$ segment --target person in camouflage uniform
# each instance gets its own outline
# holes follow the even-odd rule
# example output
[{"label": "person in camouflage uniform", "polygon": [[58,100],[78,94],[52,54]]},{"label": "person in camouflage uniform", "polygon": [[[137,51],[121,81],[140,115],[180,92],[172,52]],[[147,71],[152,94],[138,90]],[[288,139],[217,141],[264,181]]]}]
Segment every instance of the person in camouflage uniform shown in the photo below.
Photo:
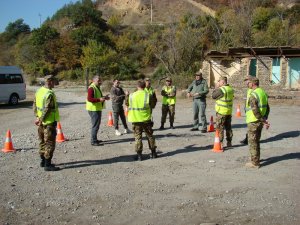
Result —
[{"label": "person in camouflage uniform", "polygon": [[152,107],[154,108],[151,108],[151,113],[152,115],[152,111],[155,107],[157,102],[157,99],[155,91],[152,87],[151,85],[151,81],[150,78],[146,78],[144,79],[145,83],[145,88],[144,90],[150,94],[153,101],[153,105]]},{"label": "person in camouflage uniform", "polygon": [[154,107],[155,102],[152,96],[148,94],[145,90],[145,81],[139,80],[137,84],[137,89],[138,90],[126,97],[126,104],[128,107],[128,121],[132,123],[132,128],[135,140],[135,150],[137,153],[137,160],[142,162],[143,158],[142,154],[143,148],[142,138],[142,134],[144,131],[148,140],[148,144],[151,151],[151,158],[157,158],[155,138],[154,139],[151,118],[151,111],[150,109]]},{"label": "person in camouflage uniform", "polygon": [[247,82],[247,87],[253,90],[247,98],[246,107],[246,121],[248,128],[248,141],[249,149],[251,157],[251,162],[246,163],[245,167],[256,168],[260,168],[260,141],[262,129],[265,124],[267,130],[270,125],[266,118],[269,116],[270,108],[268,102],[268,97],[264,90],[259,87],[259,81],[256,77],[250,76],[245,79]]},{"label": "person in camouflage uniform", "polygon": [[172,86],[172,79],[169,77],[167,77],[166,80],[166,85],[162,87],[161,95],[163,96],[162,103],[162,110],[161,125],[159,129],[162,130],[164,129],[164,124],[166,121],[167,116],[169,113],[169,117],[170,127],[171,129],[175,129],[174,124],[175,114],[176,94],[176,87],[174,86]]},{"label": "person in camouflage uniform", "polygon": [[219,131],[220,142],[223,143],[224,133],[224,127],[226,131],[227,148],[228,147],[232,147],[232,139],[233,135],[231,126],[232,114],[233,100],[234,96],[234,92],[232,88],[227,82],[227,77],[222,76],[218,81],[216,88],[213,92],[212,94],[212,98],[217,100],[216,103],[215,107],[216,111],[216,127]]},{"label": "person in camouflage uniform", "polygon": [[193,97],[193,119],[194,119],[192,131],[197,131],[201,128],[199,126],[199,122],[201,119],[202,126],[201,130],[202,134],[207,132],[207,123],[205,111],[206,111],[206,97],[209,91],[208,87],[207,82],[203,77],[201,68],[196,74],[195,72],[195,79],[188,88],[187,91],[187,96],[189,97]]},{"label": "person in camouflage uniform", "polygon": [[53,164],[51,162],[55,148],[56,140],[56,130],[57,122],[59,122],[59,115],[58,106],[56,101],[56,97],[54,92],[52,89],[55,85],[57,81],[53,75],[48,75],[44,78],[45,80],[45,85],[39,89],[37,91],[35,95],[33,106],[34,112],[36,119],[35,123],[38,127],[38,134],[40,143],[39,144],[39,152],[41,160],[40,165],[46,171],[56,171],[60,169]]}]

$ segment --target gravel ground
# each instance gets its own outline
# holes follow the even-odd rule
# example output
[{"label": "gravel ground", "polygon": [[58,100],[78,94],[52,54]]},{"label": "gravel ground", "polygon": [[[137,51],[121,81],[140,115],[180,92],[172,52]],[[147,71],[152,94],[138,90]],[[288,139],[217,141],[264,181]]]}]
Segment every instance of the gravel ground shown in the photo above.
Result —
[{"label": "gravel ground", "polygon": [[[56,89],[60,109],[62,130],[68,141],[57,144],[53,161],[63,169],[57,172],[45,172],[39,165],[37,131],[31,106],[32,93],[28,95],[28,100],[15,107],[0,104],[0,146],[4,146],[6,129],[11,129],[13,143],[18,152],[11,154],[0,153],[1,174],[0,179],[0,224],[113,224],[144,225],[234,224],[259,224],[300,225],[300,191],[299,160],[300,156],[299,105],[271,104],[270,130],[263,130],[261,145],[262,167],[258,169],[248,169],[243,166],[249,158],[248,147],[238,143],[246,134],[245,118],[233,118],[234,147],[227,150],[223,153],[215,153],[211,151],[214,140],[214,133],[190,132],[192,115],[191,100],[178,100],[174,130],[154,130],[160,157],[154,160],[149,159],[149,151],[146,140],[144,140],[144,155],[146,160],[139,162],[134,161],[134,141],[132,133],[116,137],[113,128],[106,126],[108,113],[111,109],[110,101],[104,111],[99,138],[103,140],[105,145],[98,147],[91,146],[89,141],[90,131],[90,121],[85,109],[85,92],[80,89]],[[160,102],[153,114],[156,129],[160,126]],[[214,114],[213,102],[208,100],[207,118]]]}]

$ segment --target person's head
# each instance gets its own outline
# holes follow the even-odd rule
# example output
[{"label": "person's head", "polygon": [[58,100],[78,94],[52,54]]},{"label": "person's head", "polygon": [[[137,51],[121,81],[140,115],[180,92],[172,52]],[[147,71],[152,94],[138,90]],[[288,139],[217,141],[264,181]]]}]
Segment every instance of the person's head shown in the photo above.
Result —
[{"label": "person's head", "polygon": [[221,76],[218,81],[219,88],[220,87],[226,85],[227,85],[227,77],[223,76]]},{"label": "person's head", "polygon": [[146,78],[144,79],[145,83],[145,87],[147,88],[151,87],[151,82],[150,78]]},{"label": "person's head", "polygon": [[44,78],[45,82],[45,86],[49,88],[50,89],[54,88],[55,85],[59,83],[58,82],[54,75],[46,75]]},{"label": "person's head", "polygon": [[259,79],[253,76],[248,76],[243,80],[246,81],[247,87],[250,89],[254,89],[259,86]]},{"label": "person's head", "polygon": [[119,87],[120,85],[120,81],[118,79],[114,79],[113,82],[113,86],[115,87]]},{"label": "person's head", "polygon": [[93,83],[98,86],[100,86],[102,83],[102,81],[99,75],[97,75],[93,77]]},{"label": "person's head", "polygon": [[203,75],[202,77],[202,70],[200,69],[199,71],[195,73],[195,80],[199,80],[202,79]]},{"label": "person's head", "polygon": [[141,90],[145,88],[145,81],[141,80],[138,80],[137,83],[137,87],[140,91]]},{"label": "person's head", "polygon": [[171,86],[172,82],[172,78],[171,77],[167,77],[166,80],[166,84],[167,86]]}]

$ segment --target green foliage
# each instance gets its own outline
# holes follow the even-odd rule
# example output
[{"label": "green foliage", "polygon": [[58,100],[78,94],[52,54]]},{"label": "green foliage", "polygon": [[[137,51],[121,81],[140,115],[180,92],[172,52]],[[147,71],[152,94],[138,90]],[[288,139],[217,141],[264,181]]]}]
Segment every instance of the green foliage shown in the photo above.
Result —
[{"label": "green foliage", "polygon": [[59,38],[59,34],[60,35],[56,29],[52,27],[48,24],[43,24],[41,28],[35,29],[33,31],[31,36],[31,40],[34,46],[35,45],[42,46],[46,44],[48,41],[52,41],[54,39]]},{"label": "green foliage", "polygon": [[57,78],[60,80],[69,80],[73,81],[81,79],[82,81],[84,78],[84,73],[82,69],[78,68],[79,69],[69,70],[65,70],[58,73]]},{"label": "green foliage", "polygon": [[23,20],[24,19],[19,19],[14,22],[10,22],[5,29],[5,32],[1,34],[2,37],[4,41],[8,43],[8,45],[12,46],[12,45],[16,44],[18,38],[20,34],[27,34],[30,32],[30,28],[29,25],[25,24]]},{"label": "green foliage", "polygon": [[268,24],[269,21],[273,15],[272,9],[271,8],[267,8],[259,7],[255,9],[253,17],[253,28],[257,30],[262,30],[266,28]]}]

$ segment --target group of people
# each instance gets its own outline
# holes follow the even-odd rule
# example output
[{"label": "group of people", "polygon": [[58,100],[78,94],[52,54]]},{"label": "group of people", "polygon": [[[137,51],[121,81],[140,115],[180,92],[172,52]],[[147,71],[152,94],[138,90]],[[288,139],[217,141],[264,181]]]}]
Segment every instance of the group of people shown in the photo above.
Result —
[{"label": "group of people", "polygon": [[[136,160],[143,161],[143,152],[142,133],[144,132],[148,140],[148,144],[151,151],[150,158],[157,158],[156,146],[155,139],[153,135],[153,121],[152,112],[157,103],[157,99],[155,91],[151,86],[151,80],[148,78],[137,81],[137,90],[130,94],[123,90],[118,79],[113,80],[113,85],[110,92],[111,96],[103,94],[100,87],[102,83],[100,76],[94,76],[92,82],[89,87],[86,102],[86,109],[91,119],[91,146],[102,146],[103,142],[96,137],[101,123],[102,111],[105,107],[105,102],[111,99],[114,118],[114,123],[115,133],[118,137],[122,134],[119,130],[119,117],[124,127],[124,135],[129,132],[123,107],[124,100],[128,110],[128,121],[132,123],[132,129],[135,139]],[[38,127],[38,133],[40,142],[39,147],[39,152],[41,159],[40,165],[46,171],[56,171],[60,169],[51,162],[55,148],[56,128],[59,117],[58,107],[55,94],[52,90],[56,82],[55,76],[51,75],[45,76],[45,85],[39,89],[36,93],[34,101],[34,110],[36,117],[35,123]],[[259,168],[260,164],[260,147],[259,143],[263,126],[269,127],[268,116],[270,110],[268,102],[268,97],[264,90],[259,87],[259,80],[255,77],[249,76],[245,79],[248,88],[246,104],[245,103],[246,121],[248,128],[248,138],[251,160],[246,166],[253,168]],[[227,77],[220,77],[212,94],[212,98],[216,100],[215,108],[216,112],[216,129],[218,129],[220,134],[220,141],[223,146],[224,130],[226,135],[227,147],[232,147],[232,137],[233,137],[231,125],[234,90],[227,82]],[[196,131],[200,130],[203,134],[207,132],[207,122],[205,113],[206,109],[206,98],[209,91],[207,82],[202,76],[201,70],[195,74],[195,79],[187,89],[187,97],[193,97],[193,126],[190,131]],[[174,123],[176,99],[176,88],[172,83],[171,77],[167,77],[165,86],[163,86],[161,91],[162,99],[162,113],[160,130],[164,130],[167,116],[169,114],[170,129],[175,129]]]}]

